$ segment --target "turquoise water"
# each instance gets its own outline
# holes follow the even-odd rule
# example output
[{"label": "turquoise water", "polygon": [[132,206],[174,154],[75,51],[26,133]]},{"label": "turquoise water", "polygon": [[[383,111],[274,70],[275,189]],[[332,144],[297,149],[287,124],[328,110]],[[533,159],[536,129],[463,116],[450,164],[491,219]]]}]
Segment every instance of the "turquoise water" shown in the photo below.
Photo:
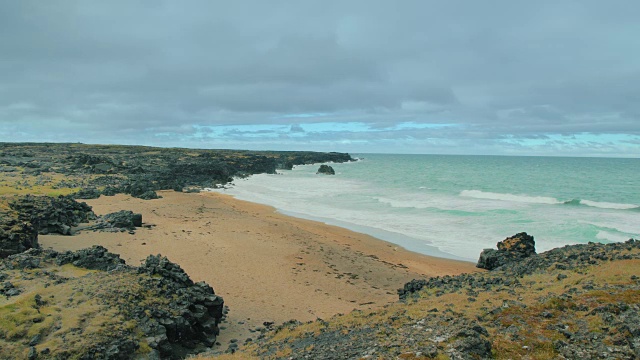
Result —
[{"label": "turquoise water", "polygon": [[336,176],[315,175],[318,165],[299,166],[290,171],[279,171],[279,175],[259,175],[236,181],[234,187],[223,191],[242,199],[271,205],[285,213],[319,220],[370,234],[417,252],[449,257],[475,260],[483,248],[494,247],[497,241],[524,230],[536,238],[538,252],[573,243],[625,241],[640,234],[640,159],[530,157],[355,154],[364,159],[358,162],[332,165],[336,171]]}]

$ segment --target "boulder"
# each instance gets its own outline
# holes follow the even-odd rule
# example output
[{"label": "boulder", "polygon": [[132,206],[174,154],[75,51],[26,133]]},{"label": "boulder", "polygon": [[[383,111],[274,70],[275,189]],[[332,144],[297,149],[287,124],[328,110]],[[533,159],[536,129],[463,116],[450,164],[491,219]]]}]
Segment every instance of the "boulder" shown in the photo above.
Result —
[{"label": "boulder", "polygon": [[135,197],[145,200],[159,199],[160,198],[156,192],[152,190],[149,190]]},{"label": "boulder", "polygon": [[70,263],[77,267],[79,267],[94,270],[101,270],[105,271],[112,270],[125,265],[125,261],[116,254],[109,253],[107,249],[98,245],[94,245],[93,247],[86,249],[79,250],[74,252],[69,251],[62,253],[56,254],[56,264],[60,266]]},{"label": "boulder", "polygon": [[155,199],[159,198],[155,190],[155,186],[152,181],[143,179],[144,180],[136,180],[131,183],[126,185],[123,189],[125,193],[129,194],[134,197],[146,200]]},{"label": "boulder", "polygon": [[[20,333],[11,337],[11,349],[2,349],[0,358],[19,358],[24,359],[30,347],[42,348],[38,358],[72,359],[182,359],[206,350],[215,345],[220,323],[225,318],[223,298],[215,294],[213,288],[204,282],[194,283],[180,266],[161,256],[149,256],[140,267],[129,266],[116,254],[109,253],[103,246],[93,246],[92,248],[60,253],[52,250],[32,249],[0,260],[0,298],[22,296],[25,300],[18,303],[16,313],[27,314],[19,321],[40,322],[46,319],[45,314],[39,314],[41,308],[56,309],[63,318],[81,313],[83,318],[94,315],[91,326],[60,321],[36,334]],[[93,270],[68,277],[62,276],[60,266],[68,265]],[[61,334],[63,346],[54,346],[50,354],[46,347],[47,341]],[[56,296],[40,296],[43,281],[47,287],[63,286],[53,291]],[[77,339],[87,337],[87,341],[80,344]],[[26,269],[38,269],[27,273]],[[15,320],[9,320],[8,324],[13,324]],[[3,338],[3,344],[10,342]]]},{"label": "boulder", "polygon": [[476,266],[483,269],[492,270],[512,262],[516,262],[536,254],[534,237],[529,235],[525,232],[523,232],[507,238],[497,244],[498,250],[492,249],[484,249],[480,255],[478,262]]},{"label": "boulder", "polygon": [[100,197],[101,193],[100,191],[95,188],[84,188],[69,196],[75,199],[96,199]]},{"label": "boulder", "polygon": [[112,228],[123,228],[127,229],[132,230],[136,227],[142,226],[142,215],[134,213],[128,210],[123,210],[105,215],[101,218]]},{"label": "boulder", "polygon": [[[179,265],[171,262],[165,257],[158,255],[150,255],[137,269],[138,274],[147,275],[154,281],[148,285],[156,289],[162,289],[168,298],[178,296],[180,300],[171,302],[172,311],[154,311],[152,318],[145,319],[145,334],[150,340],[150,346],[158,350],[163,356],[170,358],[172,354],[182,346],[189,348],[199,342],[208,346],[213,345],[219,332],[219,324],[223,317],[224,302],[222,297],[216,295],[212,287],[203,282],[194,283]],[[145,313],[141,313],[141,317],[146,317]]]},{"label": "boulder", "polygon": [[103,195],[108,196],[113,196],[117,194],[120,190],[117,188],[113,186],[107,186],[103,189],[102,193]]},{"label": "boulder", "polygon": [[324,165],[321,165],[316,174],[335,175],[335,171],[334,170],[331,166],[322,164]]},{"label": "boulder", "polygon": [[0,259],[8,257],[8,256],[20,253],[29,249],[38,247],[38,235],[37,228],[33,226],[31,222],[20,220],[18,213],[12,211],[0,212]]},{"label": "boulder", "polygon": [[9,204],[10,208],[18,212],[20,220],[32,223],[37,230],[39,234],[43,234],[56,233],[66,235],[71,235],[71,227],[77,226],[81,223],[85,223],[96,218],[90,206],[83,202],[78,202],[72,198],[63,196],[56,197],[27,195],[14,198]]}]

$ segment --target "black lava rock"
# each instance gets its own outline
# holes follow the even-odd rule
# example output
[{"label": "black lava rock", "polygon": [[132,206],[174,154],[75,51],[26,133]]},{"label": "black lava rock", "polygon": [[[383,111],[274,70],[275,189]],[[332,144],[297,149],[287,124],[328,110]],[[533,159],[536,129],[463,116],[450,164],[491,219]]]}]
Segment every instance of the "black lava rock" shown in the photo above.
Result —
[{"label": "black lava rock", "polygon": [[490,249],[483,250],[476,266],[483,269],[492,270],[511,262],[516,262],[535,254],[535,242],[533,237],[523,232],[524,233],[519,233],[502,241],[497,244],[498,250]]},{"label": "black lava rock", "polygon": [[334,170],[331,166],[322,164],[324,165],[322,165],[320,166],[316,174],[335,175],[335,171]]}]

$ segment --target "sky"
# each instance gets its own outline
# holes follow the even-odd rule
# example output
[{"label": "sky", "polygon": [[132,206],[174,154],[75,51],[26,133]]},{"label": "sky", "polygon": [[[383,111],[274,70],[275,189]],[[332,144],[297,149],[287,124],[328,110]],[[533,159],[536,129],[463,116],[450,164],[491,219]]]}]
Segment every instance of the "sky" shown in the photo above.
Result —
[{"label": "sky", "polygon": [[640,157],[640,5],[639,1],[518,1],[435,1],[423,0],[373,1],[266,1],[58,0],[0,0],[0,142],[67,142],[133,144],[172,147],[334,151],[346,152]]}]

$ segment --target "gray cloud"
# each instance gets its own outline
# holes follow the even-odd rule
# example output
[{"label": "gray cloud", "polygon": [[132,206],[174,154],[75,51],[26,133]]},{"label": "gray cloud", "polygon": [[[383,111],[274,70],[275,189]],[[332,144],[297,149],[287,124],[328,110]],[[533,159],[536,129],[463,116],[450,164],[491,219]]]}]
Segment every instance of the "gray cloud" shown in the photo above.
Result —
[{"label": "gray cloud", "polygon": [[[456,129],[420,131],[451,139],[451,143],[466,147],[479,138],[493,141],[485,150],[499,153],[503,138],[542,139],[551,134],[625,134],[640,136],[640,24],[634,15],[640,10],[640,5],[633,1],[462,2],[412,1],[293,1],[114,1],[104,2],[73,0],[54,2],[28,0],[0,2],[0,140],[38,140],[147,143],[161,145],[179,145],[185,134],[193,133],[193,125],[280,124],[295,132],[300,124],[319,122],[364,122],[374,129],[383,129],[399,122],[459,124]],[[360,141],[406,140],[408,136],[421,137],[415,130],[408,134],[396,131],[343,134],[347,138]],[[290,141],[313,141],[309,134]],[[323,116],[286,117],[293,114],[318,114]],[[234,134],[233,141],[242,141],[240,134]]]}]

